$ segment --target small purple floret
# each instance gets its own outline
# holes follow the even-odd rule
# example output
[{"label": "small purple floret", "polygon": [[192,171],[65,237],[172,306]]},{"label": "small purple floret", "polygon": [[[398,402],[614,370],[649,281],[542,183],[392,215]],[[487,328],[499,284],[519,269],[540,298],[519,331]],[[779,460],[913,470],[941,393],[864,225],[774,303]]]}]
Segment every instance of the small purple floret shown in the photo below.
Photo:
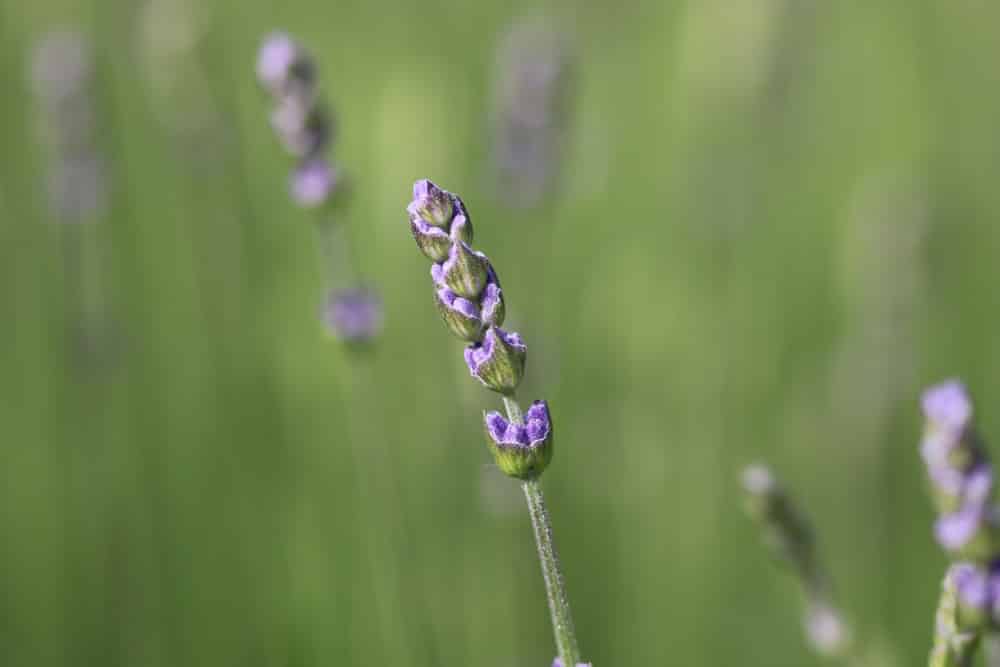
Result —
[{"label": "small purple floret", "polygon": [[304,163],[294,171],[291,180],[291,194],[295,201],[303,207],[316,207],[327,201],[337,182],[336,173],[326,160],[320,159],[315,159]]},{"label": "small purple floret", "polygon": [[340,339],[350,342],[362,342],[372,339],[380,333],[383,322],[383,307],[381,298],[372,288],[358,287],[332,291],[324,313],[324,320],[332,333]]},{"label": "small purple floret", "polygon": [[[554,659],[552,667],[562,667],[563,664],[561,659],[557,657]],[[592,667],[592,663],[577,663],[576,667]]]},{"label": "small purple floret", "polygon": [[464,352],[465,360],[470,371],[473,375],[477,375],[480,367],[490,359],[494,352],[497,336],[509,346],[526,352],[526,347],[518,333],[514,332],[509,333],[497,327],[491,327],[481,344],[468,346]]},{"label": "small purple floret", "polygon": [[547,403],[543,401],[534,401],[529,409],[525,414],[525,424],[518,424],[510,422],[498,412],[491,412],[486,415],[485,421],[490,438],[500,447],[517,448],[533,448],[543,445],[551,433],[551,423]]},{"label": "small purple floret", "polygon": [[257,73],[261,84],[271,90],[276,90],[282,87],[299,56],[299,50],[294,41],[285,33],[275,32],[266,37],[259,51],[257,65]]},{"label": "small purple floret", "polygon": [[478,319],[480,316],[479,308],[473,302],[461,297],[445,287],[437,290],[438,299],[448,308],[465,316],[465,317]]},{"label": "small purple floret", "polygon": [[954,432],[960,431],[968,425],[972,415],[972,405],[964,386],[959,380],[950,380],[930,388],[923,394],[922,401],[923,410],[927,419],[939,428]]},{"label": "small purple floret", "polygon": [[962,508],[956,512],[940,517],[935,524],[935,535],[938,541],[946,550],[957,551],[966,546],[975,536],[984,522],[986,510],[983,506],[971,505]]}]

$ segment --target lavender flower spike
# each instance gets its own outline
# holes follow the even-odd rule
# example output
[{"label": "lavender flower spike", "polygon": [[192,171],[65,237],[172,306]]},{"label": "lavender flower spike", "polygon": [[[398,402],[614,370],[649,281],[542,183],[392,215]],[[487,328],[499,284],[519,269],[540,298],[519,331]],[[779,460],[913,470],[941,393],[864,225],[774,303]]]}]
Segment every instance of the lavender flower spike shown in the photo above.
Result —
[{"label": "lavender flower spike", "polygon": [[497,412],[488,412],[484,416],[488,444],[500,469],[508,476],[524,480],[534,478],[541,474],[549,464],[553,455],[552,440],[552,426],[546,401],[535,401],[524,415],[525,423],[520,424],[509,421]]},{"label": "lavender flower spike", "polygon": [[851,642],[849,628],[839,609],[833,603],[828,576],[820,560],[812,529],[798,508],[778,482],[768,467],[756,463],[744,469],[742,478],[747,511],[759,525],[765,541],[774,554],[794,570],[805,597],[804,624],[807,638],[815,651],[822,655],[843,655],[849,650]]},{"label": "lavender flower spike", "polygon": [[311,56],[285,33],[273,33],[266,37],[259,50],[257,64],[257,77],[262,87],[272,98],[271,126],[285,150],[298,161],[291,179],[290,193],[294,201],[303,207],[310,208],[331,202],[340,180],[336,169],[326,153],[334,138],[333,123],[323,103],[317,87],[315,66]]},{"label": "lavender flower spike", "polygon": [[381,299],[373,289],[364,287],[336,290],[330,293],[324,315],[324,320],[332,334],[343,341],[351,343],[362,343],[372,340],[380,333],[383,322],[383,308]]},{"label": "lavender flower spike", "polygon": [[[939,608],[938,625],[932,664],[964,666],[965,662],[947,662],[953,652],[953,638],[960,638],[962,649],[974,650],[981,632],[1000,626],[1000,519],[994,496],[995,477],[986,449],[974,427],[972,402],[963,384],[955,379],[928,388],[921,399],[926,423],[921,449],[938,515],[934,530],[937,541],[953,558],[960,559],[951,569],[946,578],[942,606],[948,605],[943,613]],[[948,614],[947,624],[942,626],[942,613]],[[942,638],[943,626],[947,631]]]},{"label": "lavender flower spike", "polygon": [[[552,667],[562,667],[563,663],[561,659],[557,657],[553,662]],[[577,663],[575,667],[592,667],[591,663]]]},{"label": "lavender flower spike", "polygon": [[939,517],[935,527],[936,538],[943,548],[954,556],[987,565],[1000,557],[1000,523],[994,503],[994,475],[985,450],[974,428],[972,404],[964,387],[959,381],[951,380],[930,388],[923,394],[922,403],[926,424],[921,450]]},{"label": "lavender flower spike", "polygon": [[471,374],[487,387],[503,395],[506,417],[498,412],[484,414],[488,446],[499,468],[508,475],[521,480],[534,530],[558,653],[557,665],[582,666],[567,595],[552,533],[551,523],[538,478],[552,459],[552,423],[546,401],[535,401],[525,415],[513,396],[524,374],[526,347],[518,334],[500,329],[505,317],[505,302],[498,277],[488,257],[472,247],[472,229],[468,213],[461,199],[427,180],[419,180],[413,186],[413,198],[407,207],[411,231],[419,250],[432,261],[431,274],[437,307],[449,329],[460,338],[471,342],[463,354]]}]

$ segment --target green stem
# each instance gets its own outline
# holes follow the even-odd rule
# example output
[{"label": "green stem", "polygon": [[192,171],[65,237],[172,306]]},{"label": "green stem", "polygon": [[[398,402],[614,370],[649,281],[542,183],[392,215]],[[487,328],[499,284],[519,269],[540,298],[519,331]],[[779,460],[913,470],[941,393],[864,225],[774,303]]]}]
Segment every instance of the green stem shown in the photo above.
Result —
[{"label": "green stem", "polygon": [[540,484],[536,478],[522,483],[535,535],[547,593],[557,649],[565,667],[575,667],[580,659],[568,597],[559,561],[554,542],[551,523]]},{"label": "green stem", "polygon": [[[536,540],[551,616],[557,650],[564,667],[575,667],[580,661],[580,657],[566,588],[554,540],[550,517],[545,504],[543,493],[538,479],[530,479],[522,483]],[[510,422],[524,424],[523,415],[519,406],[514,398],[504,396],[503,400]]]}]

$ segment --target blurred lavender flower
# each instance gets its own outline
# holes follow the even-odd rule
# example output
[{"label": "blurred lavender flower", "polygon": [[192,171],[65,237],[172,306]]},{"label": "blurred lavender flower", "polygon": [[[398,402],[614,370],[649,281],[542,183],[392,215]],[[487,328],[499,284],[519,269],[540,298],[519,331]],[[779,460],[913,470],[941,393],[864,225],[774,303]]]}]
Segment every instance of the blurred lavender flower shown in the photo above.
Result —
[{"label": "blurred lavender flower", "polygon": [[358,283],[357,267],[350,256],[350,244],[345,226],[337,225],[325,208],[344,197],[344,174],[327,155],[334,141],[334,124],[318,90],[317,68],[311,55],[285,32],[275,32],[266,36],[258,52],[256,70],[258,82],[272,98],[271,126],[285,150],[297,160],[289,179],[289,190],[292,200],[303,208],[320,210],[322,217],[317,218],[321,248],[332,288],[324,305],[322,319],[328,330],[341,341],[355,343],[370,341],[381,332],[384,318],[383,302],[373,287],[342,287]]},{"label": "blurred lavender flower", "polygon": [[335,290],[330,293],[324,316],[324,320],[330,332],[340,340],[355,343],[366,342],[376,337],[381,331],[383,320],[383,305],[378,293],[366,287]]},{"label": "blurred lavender flower", "polygon": [[321,99],[317,86],[315,65],[310,55],[286,33],[276,32],[267,36],[259,50],[256,70],[259,83],[272,97],[274,108],[271,115],[271,125],[286,151],[299,161],[291,179],[290,192],[296,203],[307,208],[314,208],[330,202],[337,188],[336,170],[324,153],[333,141],[333,122]]},{"label": "blurred lavender flower", "polygon": [[74,31],[64,30],[46,34],[35,47],[30,74],[34,92],[39,104],[44,133],[50,149],[49,202],[59,220],[70,223],[84,222],[100,214],[104,209],[105,192],[103,160],[96,148],[94,138],[96,121],[92,98],[93,73],[90,47],[82,35]]},{"label": "blurred lavender flower", "polygon": [[962,631],[977,631],[1000,627],[1000,538],[998,534],[998,514],[994,498],[994,473],[985,448],[974,427],[972,403],[963,384],[956,380],[949,380],[928,389],[921,399],[926,422],[921,450],[926,466],[933,497],[939,516],[934,530],[937,541],[952,557],[960,560],[950,572],[958,608],[956,622]]},{"label": "blurred lavender flower", "polygon": [[767,466],[756,464],[744,468],[742,482],[748,514],[758,523],[766,543],[775,555],[793,569],[801,585],[805,598],[804,624],[807,637],[816,651],[824,655],[844,655],[850,648],[850,633],[846,622],[832,600],[828,575],[821,562],[813,532],[806,519]]},{"label": "blurred lavender flower", "polygon": [[571,95],[571,72],[568,39],[548,21],[535,19],[517,23],[502,39],[497,52],[492,121],[493,147],[497,177],[497,191],[505,202],[522,207],[533,206],[554,188],[557,181]]},{"label": "blurred lavender flower", "polygon": [[[555,658],[553,662],[552,667],[562,667],[564,662],[559,658]],[[576,667],[592,667],[591,663],[577,663]]]}]

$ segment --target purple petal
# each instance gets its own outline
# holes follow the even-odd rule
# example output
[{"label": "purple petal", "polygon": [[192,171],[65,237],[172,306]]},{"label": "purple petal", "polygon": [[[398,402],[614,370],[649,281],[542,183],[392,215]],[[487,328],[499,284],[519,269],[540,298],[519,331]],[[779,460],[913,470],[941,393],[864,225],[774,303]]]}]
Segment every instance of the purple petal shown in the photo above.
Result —
[{"label": "purple petal", "polygon": [[551,432],[551,423],[547,403],[544,401],[534,401],[525,415],[528,445],[533,447],[538,445],[545,441],[549,436]]},{"label": "purple petal", "polygon": [[937,427],[951,431],[960,431],[966,427],[972,415],[972,405],[964,386],[959,380],[950,380],[930,388],[923,394],[922,405],[926,418]]},{"label": "purple petal", "polygon": [[332,333],[343,340],[357,342],[368,340],[376,336],[381,331],[383,320],[383,308],[381,299],[375,291],[369,288],[360,287],[334,291],[330,293],[324,316],[324,320]]},{"label": "purple petal", "polygon": [[964,501],[969,504],[980,506],[984,505],[990,498],[992,494],[993,479],[992,468],[988,463],[982,463],[967,474],[964,483]]},{"label": "purple petal", "polygon": [[261,83],[270,89],[280,88],[298,57],[299,50],[296,44],[287,34],[276,32],[267,36],[259,51],[257,65],[257,74]]},{"label": "purple petal", "polygon": [[317,159],[304,163],[293,173],[291,185],[292,198],[303,207],[315,207],[325,202],[330,195],[336,183],[336,175],[333,169],[325,160]]},{"label": "purple petal", "polygon": [[474,318],[478,319],[480,315],[479,310],[475,303],[459,296],[446,287],[437,290],[437,297],[447,307],[469,318]]},{"label": "purple petal", "polygon": [[950,551],[957,551],[970,542],[982,525],[984,520],[984,508],[980,506],[968,506],[938,519],[935,525],[935,534],[938,541],[944,548]]},{"label": "purple petal", "polygon": [[991,579],[983,569],[967,563],[963,563],[952,567],[951,575],[960,599],[966,606],[976,609],[984,609],[992,604],[993,595]]}]

